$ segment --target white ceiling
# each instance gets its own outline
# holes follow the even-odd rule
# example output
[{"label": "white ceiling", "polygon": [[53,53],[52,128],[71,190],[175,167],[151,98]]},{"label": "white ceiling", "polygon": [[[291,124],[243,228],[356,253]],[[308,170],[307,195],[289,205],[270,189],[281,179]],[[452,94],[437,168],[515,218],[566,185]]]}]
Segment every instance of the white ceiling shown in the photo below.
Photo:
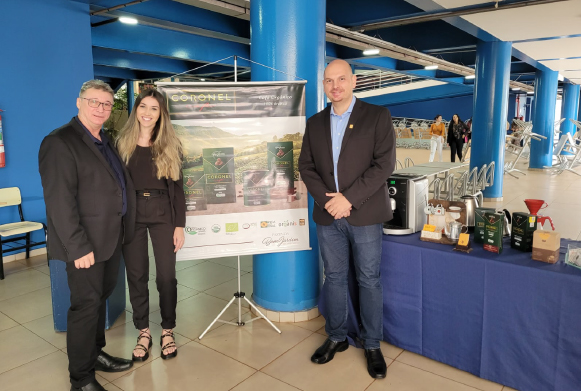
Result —
[{"label": "white ceiling", "polygon": [[568,71],[581,70],[581,58],[576,59],[562,60],[545,61],[541,61],[542,64],[554,70],[559,71]]},{"label": "white ceiling", "polygon": [[[462,18],[503,41],[512,41],[514,48],[536,60],[567,58],[570,60],[540,61],[545,65],[554,70],[581,70],[581,60],[573,58],[581,58],[581,37],[566,38],[566,36],[581,35],[581,0],[571,0],[549,4],[539,5],[468,15]],[[485,3],[490,1],[472,0],[435,0],[435,2],[446,8],[453,8]],[[519,41],[558,37],[564,38],[527,42],[514,42]]]},{"label": "white ceiling", "polygon": [[538,60],[544,60],[566,58],[570,56],[573,48],[577,55],[574,57],[581,57],[581,37],[577,37],[573,38],[552,39],[548,40],[528,42],[514,43],[513,47],[531,57]]},{"label": "white ceiling", "polygon": [[577,70],[579,71],[565,71],[561,73],[567,78],[571,80],[577,84],[581,84],[581,70]]}]

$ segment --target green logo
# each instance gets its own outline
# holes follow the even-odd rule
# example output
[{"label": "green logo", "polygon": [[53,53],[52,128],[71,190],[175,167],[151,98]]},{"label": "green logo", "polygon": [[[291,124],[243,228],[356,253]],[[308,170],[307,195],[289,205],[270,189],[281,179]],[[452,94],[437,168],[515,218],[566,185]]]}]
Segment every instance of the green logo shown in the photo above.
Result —
[{"label": "green logo", "polygon": [[221,229],[220,225],[216,224],[214,224],[211,228],[214,233],[216,233],[220,232]]},{"label": "green logo", "polygon": [[239,228],[238,227],[238,223],[226,223],[225,228],[227,233],[228,232],[238,232]]}]

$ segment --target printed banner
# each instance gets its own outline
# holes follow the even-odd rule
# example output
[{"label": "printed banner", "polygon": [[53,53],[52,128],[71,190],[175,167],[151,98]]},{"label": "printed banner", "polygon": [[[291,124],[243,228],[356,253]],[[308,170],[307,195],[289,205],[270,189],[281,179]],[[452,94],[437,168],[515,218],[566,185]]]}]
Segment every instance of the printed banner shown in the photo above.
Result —
[{"label": "printed banner", "polygon": [[178,260],[187,260],[236,255],[305,250],[309,248],[307,190],[298,174],[298,163],[305,126],[305,83],[274,82],[270,83],[157,83],[157,88],[166,98],[172,123],[185,148],[183,172],[186,201],[186,238],[184,246],[178,253]]}]

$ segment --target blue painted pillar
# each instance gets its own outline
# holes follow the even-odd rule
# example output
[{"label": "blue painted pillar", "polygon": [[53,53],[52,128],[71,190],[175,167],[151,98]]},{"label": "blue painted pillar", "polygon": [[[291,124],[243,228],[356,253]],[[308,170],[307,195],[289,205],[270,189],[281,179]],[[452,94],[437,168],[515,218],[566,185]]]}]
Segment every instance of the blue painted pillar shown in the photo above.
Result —
[{"label": "blue painted pillar", "polygon": [[131,113],[133,109],[135,100],[134,96],[135,92],[134,85],[134,81],[132,80],[128,80],[127,83],[127,94],[128,110],[128,114],[132,114]]},{"label": "blue painted pillar", "polygon": [[532,114],[534,99],[534,97],[532,96],[527,95],[526,102],[526,106],[525,104],[526,110],[525,121],[529,123],[532,119]]},{"label": "blue painted pillar", "polygon": [[[287,1],[253,0],[251,10],[251,60],[307,80],[306,89],[306,114],[307,118],[322,110],[324,102],[324,93],[322,83],[325,62],[325,26],[326,4],[325,0],[299,0]],[[319,291],[319,255],[315,224],[312,219],[313,200],[309,195],[310,244],[313,250],[259,255],[254,256],[253,276],[254,280],[253,298],[260,306],[276,311],[299,311],[316,307]],[[294,78],[253,63],[251,69],[252,81],[272,81],[295,80]]]},{"label": "blue painted pillar", "polygon": [[476,75],[474,91],[474,103],[472,133],[472,144],[470,162],[470,169],[495,162],[494,185],[484,190],[484,198],[501,198],[503,193],[504,146],[505,142],[510,74],[510,65],[512,42],[479,42],[477,46],[476,69]]},{"label": "blue painted pillar", "polygon": [[516,116],[516,108],[517,100],[516,102],[517,94],[509,94],[508,97],[508,103],[507,120],[510,124],[515,116]]},{"label": "blue painted pillar", "polygon": [[565,118],[565,120],[561,125],[560,129],[563,134],[568,133],[574,134],[577,129],[576,127],[569,119],[577,120],[578,116],[580,96],[580,85],[565,83],[563,87],[563,96],[561,112],[561,118]]},{"label": "blue painted pillar", "polygon": [[552,166],[553,138],[558,81],[558,72],[550,70],[537,70],[535,76],[535,97],[533,103],[532,114],[533,132],[548,138],[540,141],[532,140],[529,163],[529,168],[537,169],[541,169]]}]

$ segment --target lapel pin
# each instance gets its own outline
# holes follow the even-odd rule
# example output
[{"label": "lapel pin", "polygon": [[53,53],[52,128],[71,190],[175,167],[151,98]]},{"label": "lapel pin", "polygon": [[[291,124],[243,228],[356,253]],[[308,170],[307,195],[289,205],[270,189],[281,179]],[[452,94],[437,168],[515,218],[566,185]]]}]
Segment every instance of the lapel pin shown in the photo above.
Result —
[{"label": "lapel pin", "polygon": [[353,124],[350,124],[349,127],[351,129],[353,129]]}]

